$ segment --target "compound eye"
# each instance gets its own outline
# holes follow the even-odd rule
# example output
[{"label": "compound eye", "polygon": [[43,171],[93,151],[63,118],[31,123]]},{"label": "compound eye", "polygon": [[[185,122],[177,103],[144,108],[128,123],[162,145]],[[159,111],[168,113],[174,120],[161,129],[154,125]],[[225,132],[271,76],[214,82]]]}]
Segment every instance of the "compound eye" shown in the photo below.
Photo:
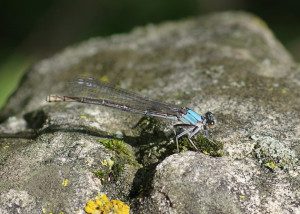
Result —
[{"label": "compound eye", "polygon": [[215,125],[215,118],[212,112],[207,112],[205,115],[207,125],[211,128],[212,127]]},{"label": "compound eye", "polygon": [[208,124],[212,126],[216,124],[215,123],[214,121],[208,121]]}]

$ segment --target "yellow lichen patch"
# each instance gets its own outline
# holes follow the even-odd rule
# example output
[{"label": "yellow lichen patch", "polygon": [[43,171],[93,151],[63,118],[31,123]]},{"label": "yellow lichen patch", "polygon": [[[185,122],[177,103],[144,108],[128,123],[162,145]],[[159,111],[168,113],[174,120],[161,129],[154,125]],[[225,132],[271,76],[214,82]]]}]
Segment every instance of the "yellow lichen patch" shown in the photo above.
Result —
[{"label": "yellow lichen patch", "polygon": [[88,201],[85,207],[85,212],[88,213],[95,213],[95,211],[97,211],[99,206],[97,205],[95,201],[91,200],[89,201]]},{"label": "yellow lichen patch", "polygon": [[84,209],[86,213],[91,214],[129,214],[130,208],[128,205],[123,202],[119,200],[109,200],[109,198],[104,194],[100,194],[102,195],[98,195],[95,199],[91,200],[88,201]]},{"label": "yellow lichen patch", "polygon": [[101,82],[108,83],[109,81],[109,80],[108,76],[105,75],[101,77],[100,80]]},{"label": "yellow lichen patch", "polygon": [[272,170],[275,170],[277,168],[277,164],[273,161],[272,160],[267,162],[263,165],[266,167]]},{"label": "yellow lichen patch", "polygon": [[62,186],[67,187],[68,186],[70,182],[69,179],[63,179],[62,184]]},{"label": "yellow lichen patch", "polygon": [[246,196],[245,195],[241,195],[239,196],[240,200],[245,200],[246,198]]},{"label": "yellow lichen patch", "polygon": [[85,120],[89,118],[87,116],[82,114],[83,115],[80,115],[81,120],[82,119],[86,119]]},{"label": "yellow lichen patch", "polygon": [[129,213],[130,208],[129,207],[128,205],[119,200],[111,200],[112,208],[114,209],[112,209],[114,213],[119,214],[125,214]]}]

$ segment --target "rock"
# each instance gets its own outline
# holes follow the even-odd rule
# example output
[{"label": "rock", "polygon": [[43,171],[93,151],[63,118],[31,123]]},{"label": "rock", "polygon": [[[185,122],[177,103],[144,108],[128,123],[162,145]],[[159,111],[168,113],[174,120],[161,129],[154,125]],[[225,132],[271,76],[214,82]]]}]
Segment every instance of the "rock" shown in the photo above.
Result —
[{"label": "rock", "polygon": [[[21,84],[0,113],[0,200],[0,213],[38,213],[45,212],[84,213],[85,204],[100,193],[105,193],[112,199],[119,199],[130,205],[132,213],[300,213],[300,178],[299,174],[300,132],[300,69],[262,20],[252,15],[241,12],[225,12],[174,22],[137,28],[128,34],[116,35],[106,38],[95,38],[61,52],[32,66],[22,80]],[[185,151],[181,141],[181,153],[177,154],[171,133],[172,121],[146,119],[141,116],[99,106],[74,103],[48,103],[44,100],[48,94],[67,94],[67,82],[79,76],[91,76],[97,79],[107,80],[122,87],[159,100],[190,107],[201,114],[211,110],[217,118],[217,126],[209,132],[214,142],[222,143],[223,152],[211,153],[201,147],[201,152]]]}]

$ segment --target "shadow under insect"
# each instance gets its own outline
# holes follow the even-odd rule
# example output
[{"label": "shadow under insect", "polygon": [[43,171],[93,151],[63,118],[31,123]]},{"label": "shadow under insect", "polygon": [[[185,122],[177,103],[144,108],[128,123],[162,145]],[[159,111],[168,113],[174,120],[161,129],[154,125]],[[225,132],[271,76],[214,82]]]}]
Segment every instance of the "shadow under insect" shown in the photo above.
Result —
[{"label": "shadow under insect", "polygon": [[[208,138],[208,134],[207,129],[200,133],[197,129],[197,133],[190,138],[187,134],[177,137],[183,133],[188,133],[186,127],[179,125],[175,126],[166,131],[166,125],[159,120],[155,118],[151,117],[144,117],[136,124],[135,128],[139,128],[140,136],[135,139],[135,147],[138,148],[140,156],[147,154],[148,158],[153,155],[161,160],[168,156],[177,152],[191,150],[196,150],[208,155],[215,157],[223,155],[223,143],[212,139]],[[179,144],[175,143],[177,138]]]}]

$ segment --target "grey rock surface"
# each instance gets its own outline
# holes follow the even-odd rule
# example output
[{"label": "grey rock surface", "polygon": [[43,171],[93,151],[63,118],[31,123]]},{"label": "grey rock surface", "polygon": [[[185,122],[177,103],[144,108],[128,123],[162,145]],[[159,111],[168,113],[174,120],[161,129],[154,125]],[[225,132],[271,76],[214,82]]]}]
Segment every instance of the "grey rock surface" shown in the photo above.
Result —
[{"label": "grey rock surface", "polygon": [[[241,12],[225,12],[180,21],[140,27],[127,34],[91,39],[76,46],[70,47],[50,58],[33,65],[24,77],[20,85],[0,114],[0,209],[0,213],[37,213],[46,212],[83,213],[86,202],[101,192],[130,204],[133,213],[300,213],[300,168],[299,164],[300,144],[300,68],[274,36],[262,20],[252,15]],[[192,108],[202,114],[209,110],[217,116],[217,126],[210,133],[213,139],[224,144],[223,157],[213,157],[205,152],[183,151],[177,154],[172,146],[171,122],[162,120],[146,122],[146,126],[156,124],[150,129],[134,128],[142,116],[93,105],[84,105],[76,103],[46,103],[45,98],[49,93],[65,94],[67,82],[78,76],[91,76],[97,79],[107,80],[122,87],[156,99]]]}]

